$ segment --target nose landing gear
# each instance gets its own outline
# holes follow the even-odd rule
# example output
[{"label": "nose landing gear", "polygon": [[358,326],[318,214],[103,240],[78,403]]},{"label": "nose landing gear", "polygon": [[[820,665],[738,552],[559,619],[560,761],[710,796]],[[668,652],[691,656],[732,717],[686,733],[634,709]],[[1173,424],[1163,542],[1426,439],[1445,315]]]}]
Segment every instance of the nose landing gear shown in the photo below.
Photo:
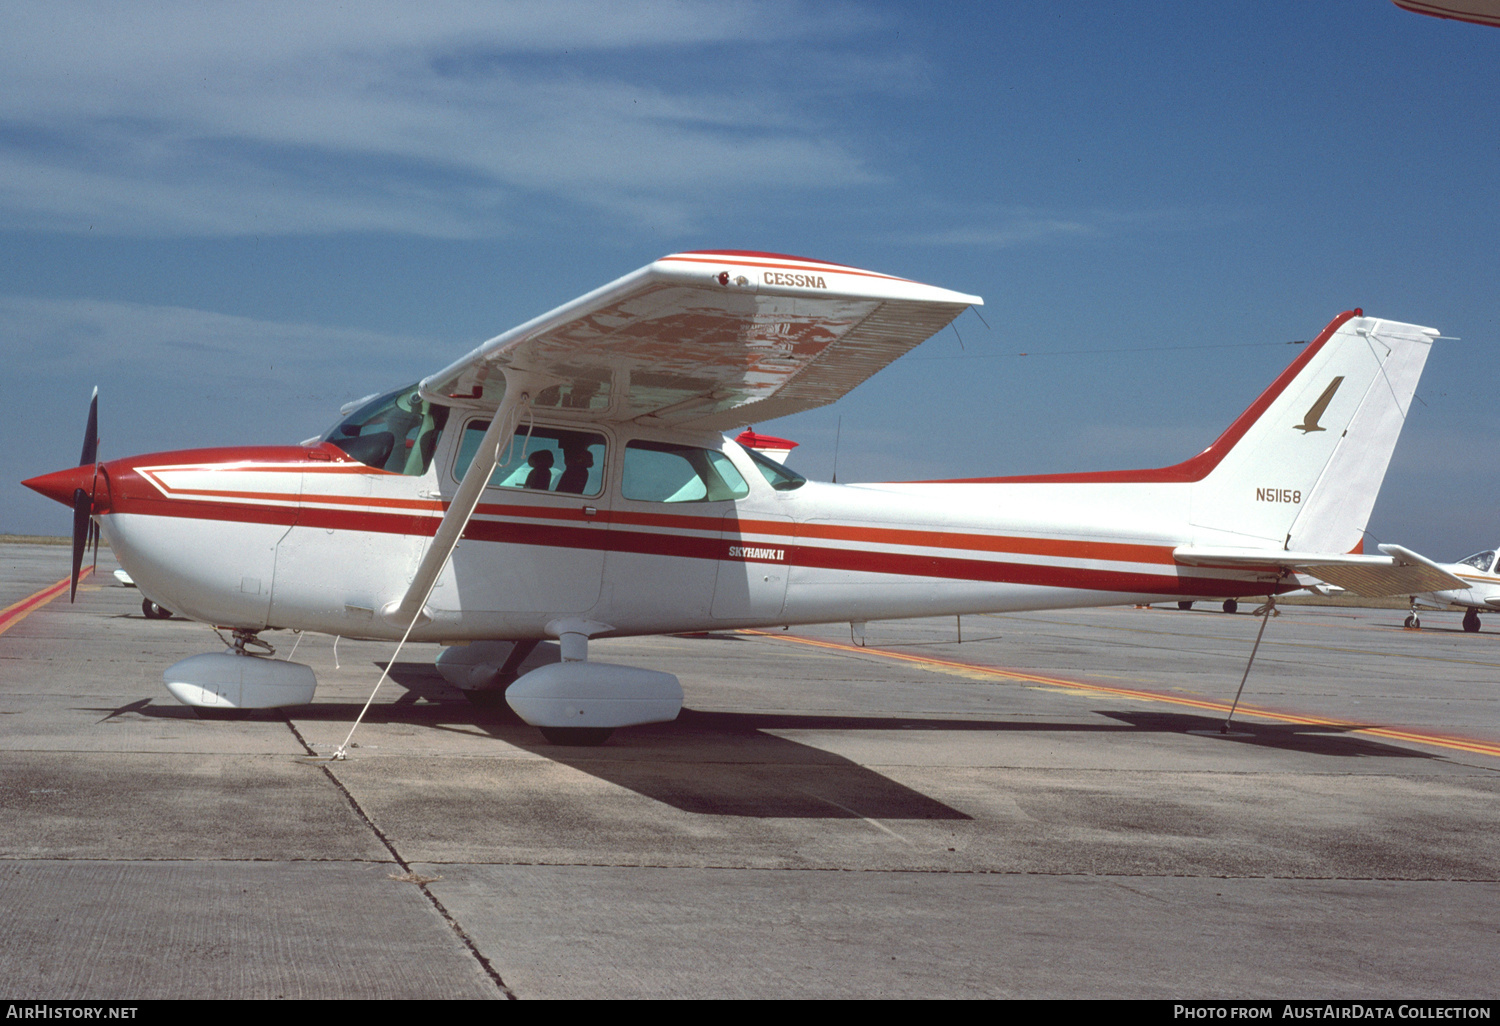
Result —
[{"label": "nose landing gear", "polygon": [[1403,626],[1407,629],[1415,630],[1420,629],[1421,623],[1417,615],[1417,610],[1415,596],[1411,596],[1409,600],[1410,602],[1410,609],[1409,614],[1405,620]]}]

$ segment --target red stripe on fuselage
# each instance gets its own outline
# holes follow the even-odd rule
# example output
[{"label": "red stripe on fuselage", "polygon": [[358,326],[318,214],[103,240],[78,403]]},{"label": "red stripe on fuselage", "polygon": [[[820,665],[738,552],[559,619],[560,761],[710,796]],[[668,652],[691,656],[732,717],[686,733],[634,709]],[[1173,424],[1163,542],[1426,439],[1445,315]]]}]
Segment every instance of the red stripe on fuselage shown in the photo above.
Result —
[{"label": "red stripe on fuselage", "polygon": [[[729,558],[726,543],[741,536],[759,536],[777,541],[782,560],[746,560],[853,572],[1134,593],[1212,595],[1245,594],[1245,581],[1178,575],[1169,545],[1159,545],[818,522],[795,524],[787,521],[628,510],[586,512],[588,499],[581,496],[567,505],[481,503],[464,537],[492,543],[599,550],[717,561]],[[362,473],[383,479],[400,476],[347,461],[343,453],[324,446],[315,452],[300,448],[230,449],[152,455],[139,471],[122,460],[111,464],[116,479],[111,512],[118,513],[430,537],[436,532],[447,504],[431,499],[172,487],[161,475],[168,469],[300,472],[314,488],[318,475]],[[1059,566],[948,555],[952,550],[1161,566],[1163,573]],[[931,552],[887,552],[854,546],[897,546]]]},{"label": "red stripe on fuselage", "polygon": [[[912,553],[892,553],[830,546],[785,544],[783,560],[744,560],[852,572],[1143,594],[1211,596],[1246,594],[1245,582],[1218,578],[1024,563]],[[481,519],[470,521],[465,538],[492,543],[595,550],[717,561],[726,558],[726,535],[699,536],[632,529],[617,522],[607,529],[603,523],[589,525],[580,511],[501,507],[505,514],[536,518],[569,517],[580,525]],[[435,516],[404,516],[387,513],[205,502],[148,502],[124,512],[230,522],[271,523],[335,530],[432,537],[441,519]],[[1107,560],[1097,552],[1103,543],[1064,541],[1008,538],[1016,547],[1007,551],[996,538],[987,550]],[[775,523],[776,533],[790,537],[794,532],[787,524]],[[1154,547],[1120,545],[1115,548],[1155,551]],[[714,519],[688,517],[696,520],[719,526]],[[929,532],[891,532],[897,535],[921,535]],[[862,535],[879,534],[865,529],[854,529]]]},{"label": "red stripe on fuselage", "polygon": [[[1027,537],[816,523],[797,524],[749,518],[728,521],[720,517],[599,510],[595,515],[586,514],[581,505],[575,508],[480,503],[476,516],[573,521],[620,527],[657,527],[672,531],[730,532],[800,540],[815,539],[925,548],[951,549],[1175,566],[1171,546]],[[264,493],[174,489],[173,494],[205,497],[162,504],[134,500],[124,505],[116,503],[115,511],[219,520],[245,519],[256,523],[279,522],[328,528],[431,536],[446,506],[442,502],[358,496],[303,495],[301,507],[205,501],[210,496],[223,500],[269,498],[295,502],[297,497]],[[410,517],[368,510],[319,508],[334,504],[346,506],[373,506],[414,511]],[[478,537],[474,530],[474,521],[465,536]],[[241,518],[236,511],[252,514]]]}]

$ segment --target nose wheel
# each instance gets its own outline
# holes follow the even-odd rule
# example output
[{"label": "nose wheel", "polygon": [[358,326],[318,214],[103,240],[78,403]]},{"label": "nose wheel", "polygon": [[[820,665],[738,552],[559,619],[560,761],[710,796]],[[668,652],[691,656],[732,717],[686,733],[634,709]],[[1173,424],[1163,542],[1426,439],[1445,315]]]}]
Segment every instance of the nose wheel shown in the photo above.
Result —
[{"label": "nose wheel", "polygon": [[1466,612],[1462,621],[1463,629],[1467,632],[1474,633],[1479,631],[1481,624],[1477,611],[1473,608],[1469,608]]},{"label": "nose wheel", "polygon": [[149,599],[143,599],[142,604],[142,609],[143,613],[147,619],[170,619],[173,615],[171,611],[154,602]]}]

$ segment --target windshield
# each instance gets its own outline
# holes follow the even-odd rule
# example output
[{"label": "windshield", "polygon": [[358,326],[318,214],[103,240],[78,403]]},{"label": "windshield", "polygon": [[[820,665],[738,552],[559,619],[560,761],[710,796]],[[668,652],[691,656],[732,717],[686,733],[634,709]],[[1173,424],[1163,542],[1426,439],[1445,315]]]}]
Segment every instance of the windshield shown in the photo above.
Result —
[{"label": "windshield", "polygon": [[1471,566],[1482,572],[1488,572],[1494,560],[1496,553],[1493,549],[1467,557],[1459,562],[1462,564]]},{"label": "windshield", "polygon": [[448,407],[431,404],[421,397],[415,383],[377,397],[357,409],[327,433],[323,440],[334,445],[359,462],[397,474],[420,476],[427,472],[449,412]]}]

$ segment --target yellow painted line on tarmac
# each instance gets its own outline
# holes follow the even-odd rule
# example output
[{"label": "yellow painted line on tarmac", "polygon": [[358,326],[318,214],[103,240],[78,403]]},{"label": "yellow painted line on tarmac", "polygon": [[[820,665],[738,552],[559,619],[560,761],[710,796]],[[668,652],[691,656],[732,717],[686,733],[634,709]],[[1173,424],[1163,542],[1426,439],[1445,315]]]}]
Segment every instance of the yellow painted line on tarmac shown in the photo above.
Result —
[{"label": "yellow painted line on tarmac", "polygon": [[[28,615],[69,590],[70,576],[30,596],[0,610],[0,634],[4,633]],[[93,572],[93,566],[83,567],[79,575],[79,582]]]},{"label": "yellow painted line on tarmac", "polygon": [[[1200,637],[1204,639],[1234,642],[1239,639],[1228,634],[1196,634],[1180,630],[1152,630],[1148,627],[1122,627],[1118,624],[1091,624],[1091,628],[1102,630],[1121,630],[1129,634],[1152,634],[1163,637]],[[1456,663],[1462,666],[1500,666],[1500,662],[1483,658],[1455,658],[1450,655],[1431,655],[1426,652],[1391,652],[1391,658],[1407,658],[1425,663]],[[1309,648],[1319,652],[1344,652],[1355,655],[1365,655],[1365,648],[1345,648],[1339,645],[1322,645],[1316,642],[1299,642],[1272,637],[1266,641],[1266,645],[1281,648]],[[1008,619],[1025,624],[1049,624],[1055,627],[1077,627],[1077,622],[1066,619],[1044,619],[1039,616],[1018,616],[1005,613],[985,613],[995,619]],[[1361,624],[1340,624],[1341,630],[1378,630],[1387,633],[1395,628]],[[1308,625],[1307,620],[1298,625]],[[1411,631],[1416,635],[1422,631]]]},{"label": "yellow painted line on tarmac", "polygon": [[[1232,705],[1226,702],[1134,688],[1119,687],[1036,674],[1020,670],[803,637],[780,632],[746,630],[742,633],[814,647],[905,662],[972,679],[1004,679],[1056,689],[1158,702],[1228,714]],[[1256,707],[1241,703],[1235,716],[1249,716],[1297,725],[1330,727],[1349,732],[1496,757],[1500,757],[1500,743],[1442,734],[1350,722]]]}]

